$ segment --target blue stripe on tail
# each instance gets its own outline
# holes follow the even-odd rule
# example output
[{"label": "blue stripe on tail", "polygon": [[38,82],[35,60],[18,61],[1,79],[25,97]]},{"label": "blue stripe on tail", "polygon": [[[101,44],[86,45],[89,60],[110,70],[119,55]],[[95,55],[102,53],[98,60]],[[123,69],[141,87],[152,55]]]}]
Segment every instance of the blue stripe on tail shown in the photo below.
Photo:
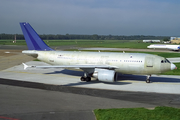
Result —
[{"label": "blue stripe on tail", "polygon": [[51,51],[54,49],[52,49],[48,46],[46,44],[39,36],[36,32],[31,26],[29,23],[23,22],[21,23],[20,24],[21,28],[27,44],[29,50],[36,50],[47,51]]}]

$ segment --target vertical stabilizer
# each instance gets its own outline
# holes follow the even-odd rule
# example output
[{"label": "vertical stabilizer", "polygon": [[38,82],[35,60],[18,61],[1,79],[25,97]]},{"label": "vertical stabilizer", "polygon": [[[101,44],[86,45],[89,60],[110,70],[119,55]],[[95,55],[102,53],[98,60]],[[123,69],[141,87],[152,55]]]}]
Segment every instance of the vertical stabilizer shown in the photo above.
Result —
[{"label": "vertical stabilizer", "polygon": [[49,51],[54,50],[52,49],[48,46],[46,44],[39,36],[36,32],[31,26],[30,24],[26,22],[21,22],[23,23],[20,23],[21,28],[27,44],[29,50],[38,50],[45,51]]}]

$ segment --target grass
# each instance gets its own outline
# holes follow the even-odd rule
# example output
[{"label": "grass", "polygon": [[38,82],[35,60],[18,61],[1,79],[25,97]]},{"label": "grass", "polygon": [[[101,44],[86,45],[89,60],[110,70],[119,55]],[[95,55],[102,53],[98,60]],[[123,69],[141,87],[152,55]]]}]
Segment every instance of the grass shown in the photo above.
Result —
[{"label": "grass", "polygon": [[172,70],[161,74],[164,75],[180,75],[180,63],[173,63],[176,65],[177,69]]},{"label": "grass", "polygon": [[117,48],[131,48],[140,49],[144,49],[148,47],[146,46],[151,44],[147,43],[138,43],[138,41],[134,40],[135,41],[131,40],[127,41],[129,40],[124,41],[126,40],[104,40],[102,41],[97,41],[81,42],[77,43],[79,47],[102,47]]},{"label": "grass", "polygon": [[26,45],[26,44],[25,40],[16,40],[16,43],[13,43],[13,40],[0,40],[0,45]]},{"label": "grass", "polygon": [[32,61],[39,61],[41,60],[35,59]]},{"label": "grass", "polygon": [[[100,47],[117,48],[127,48],[142,49],[146,49],[147,47],[148,46],[153,43],[143,43],[142,40],[44,40],[45,43],[49,46],[67,46],[71,45],[79,47]],[[15,40],[18,42],[14,43],[13,44],[13,40],[0,40],[0,45],[26,45],[25,40]]]},{"label": "grass", "polygon": [[[147,48],[148,44],[149,45],[151,44],[149,43],[138,42],[141,40],[44,40],[45,43],[49,46],[66,46],[71,45],[79,47],[102,47],[119,48],[128,48],[143,49]],[[14,43],[13,44],[13,40],[0,40],[0,45],[26,45],[25,40],[15,40],[18,42]]]},{"label": "grass", "polygon": [[[127,53],[144,53],[156,55],[161,56],[167,58],[180,57],[180,53],[174,52],[174,53],[160,52],[148,52],[134,51],[125,51]],[[101,52],[117,52],[122,53],[123,51],[115,51],[101,50]],[[92,51],[96,52],[99,50],[80,50],[83,51]],[[78,49],[72,49],[70,50],[66,50],[69,51],[78,51]]]},{"label": "grass", "polygon": [[[161,56],[167,58],[169,58],[180,57],[180,53],[174,52],[174,53],[160,52],[144,52],[138,51],[134,51],[133,53],[144,53],[156,55]],[[130,52],[132,53],[132,52],[133,51],[127,51]]]},{"label": "grass", "polygon": [[94,112],[96,116],[97,120],[180,120],[180,109],[169,107],[157,107],[153,110],[151,110],[143,108],[130,108],[112,109],[98,109],[94,110]]}]

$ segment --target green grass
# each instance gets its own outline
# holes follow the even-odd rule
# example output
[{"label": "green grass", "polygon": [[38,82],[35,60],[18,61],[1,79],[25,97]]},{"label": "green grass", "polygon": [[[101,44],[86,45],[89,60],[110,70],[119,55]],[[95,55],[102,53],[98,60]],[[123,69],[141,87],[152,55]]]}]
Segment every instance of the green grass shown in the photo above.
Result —
[{"label": "green grass", "polygon": [[0,45],[26,45],[26,44],[25,40],[16,40],[16,43],[13,43],[13,40],[0,40]]},{"label": "green grass", "polygon": [[[162,52],[142,52],[138,51],[138,52],[135,51],[135,53],[143,53],[151,54],[161,56],[167,58],[180,57],[180,53],[174,52],[175,53]],[[127,51],[130,52],[132,51]]]},{"label": "green grass", "polygon": [[[44,41],[47,45],[51,47],[52,46],[68,46],[70,45],[80,47],[100,47],[117,48],[127,48],[142,49],[146,49],[148,45],[153,44],[151,43],[143,43],[142,40],[44,40]],[[15,43],[11,42],[14,40],[0,40],[0,45],[26,45],[25,40],[17,40],[17,42]]]},{"label": "green grass", "polygon": [[176,65],[177,69],[172,70],[161,74],[164,75],[180,75],[180,63],[173,63]]},{"label": "green grass", "polygon": [[96,116],[97,120],[180,120],[180,109],[169,107],[157,107],[153,110],[149,110],[144,108],[130,108],[112,109],[98,109],[94,110],[94,112]]},{"label": "green grass", "polygon": [[147,48],[148,45],[150,45],[150,43],[138,43],[138,41],[136,40],[57,40],[59,41],[55,40],[49,40],[49,42],[45,41],[45,42],[51,46],[58,46],[73,45],[79,47],[102,47],[117,48],[128,48],[143,49]]},{"label": "green grass", "polygon": [[[141,40],[44,40],[45,43],[49,46],[66,46],[71,45],[79,47],[101,47],[118,48],[128,48],[143,49],[147,48],[148,45],[150,45],[150,43],[146,43],[138,42]],[[0,40],[0,45],[26,45],[25,40],[17,40],[17,42],[15,43],[11,42],[14,40]]]},{"label": "green grass", "polygon": [[32,61],[39,61],[41,60],[35,59]]},{"label": "green grass", "polygon": [[[125,51],[125,53],[144,53],[156,55],[161,56],[167,58],[180,57],[180,53],[174,52],[175,53],[161,52],[148,52],[134,51]],[[124,51],[115,51],[101,50],[101,52],[117,52],[121,53]],[[78,49],[68,49],[70,50],[66,50],[69,51],[78,51]],[[99,50],[80,50],[83,51],[92,51],[96,52]]]}]

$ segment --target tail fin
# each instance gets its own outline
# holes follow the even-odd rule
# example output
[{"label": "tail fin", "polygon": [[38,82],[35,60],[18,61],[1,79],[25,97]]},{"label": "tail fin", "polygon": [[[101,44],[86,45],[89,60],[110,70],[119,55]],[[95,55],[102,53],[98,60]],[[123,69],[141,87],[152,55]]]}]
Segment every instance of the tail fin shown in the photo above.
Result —
[{"label": "tail fin", "polygon": [[48,46],[46,44],[39,36],[36,32],[31,26],[29,23],[23,22],[21,23],[20,24],[21,28],[27,44],[29,50],[36,50],[49,51],[54,50],[52,49]]}]

